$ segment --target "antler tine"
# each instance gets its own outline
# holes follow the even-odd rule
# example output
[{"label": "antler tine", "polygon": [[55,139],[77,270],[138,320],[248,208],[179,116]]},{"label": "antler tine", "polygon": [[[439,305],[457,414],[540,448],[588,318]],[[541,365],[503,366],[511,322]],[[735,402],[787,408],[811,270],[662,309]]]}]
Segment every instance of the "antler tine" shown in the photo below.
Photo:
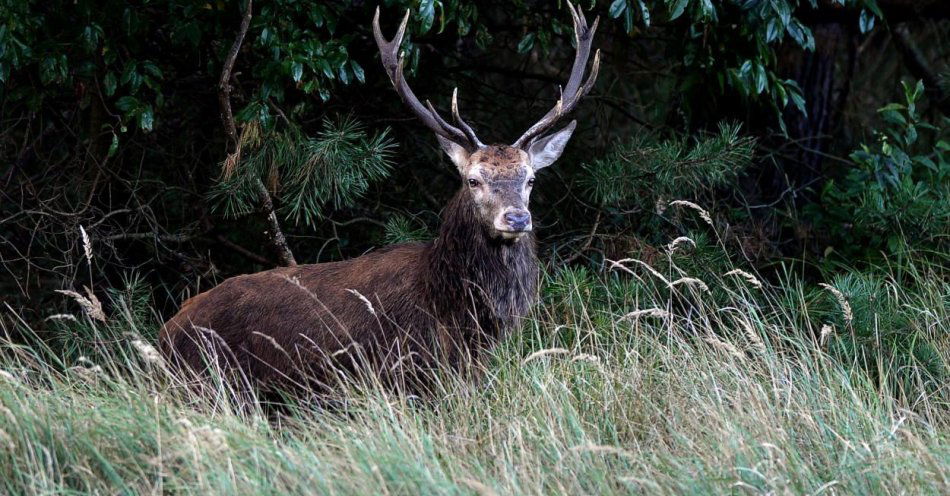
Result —
[{"label": "antler tine", "polygon": [[594,34],[599,24],[599,16],[589,27],[580,6],[576,7],[568,1],[567,6],[573,20],[575,33],[576,51],[574,62],[567,84],[561,89],[561,95],[556,105],[535,124],[528,129],[512,146],[523,148],[535,138],[550,128],[565,115],[569,114],[580,100],[589,92],[593,85],[599,72],[600,56],[600,50],[596,51],[590,73],[587,79],[581,84],[585,72]]},{"label": "antler tine", "polygon": [[[440,127],[445,128],[449,128],[456,129],[446,121],[441,116],[435,109],[431,102],[428,100],[426,100],[426,106],[428,114],[437,122]],[[459,143],[464,144],[465,140]],[[464,138],[467,140],[467,136]]]},{"label": "antler tine", "polygon": [[[406,81],[403,74],[404,56],[398,53],[403,39],[410,15],[408,8],[392,41],[387,41],[384,37],[379,23],[380,11],[378,6],[373,19],[374,37],[380,51],[382,63],[394,87],[401,99],[420,120],[435,133],[469,149],[473,150],[483,146],[476,136],[471,127],[457,116],[455,118],[464,131],[446,122],[429,103],[428,108],[420,102]],[[457,106],[453,99],[453,107]]]},{"label": "antler tine", "polygon": [[469,140],[479,148],[483,147],[484,145],[477,137],[472,127],[465,122],[460,115],[458,108],[458,103],[457,99],[458,91],[457,87],[453,89],[452,104],[452,112],[455,122],[462,128]]}]

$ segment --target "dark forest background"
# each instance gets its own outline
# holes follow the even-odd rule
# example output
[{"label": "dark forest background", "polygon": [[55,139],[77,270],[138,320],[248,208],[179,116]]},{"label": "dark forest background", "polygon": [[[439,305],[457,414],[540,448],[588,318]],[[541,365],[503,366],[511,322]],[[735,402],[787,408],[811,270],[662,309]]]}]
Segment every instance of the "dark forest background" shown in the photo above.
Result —
[{"label": "dark forest background", "polygon": [[[404,109],[381,67],[370,27],[376,3],[363,1],[49,0],[0,0],[0,288],[4,302],[42,333],[48,316],[71,304],[53,290],[147,287],[151,307],[167,318],[183,298],[232,275],[263,270],[289,261],[278,232],[299,264],[350,258],[388,243],[433,237],[441,209],[460,181],[431,134]],[[594,45],[603,56],[599,80],[576,114],[580,126],[561,161],[541,174],[532,201],[545,265],[601,267],[605,260],[633,257],[650,262],[672,238],[686,234],[695,242],[695,266],[716,266],[720,243],[770,277],[780,267],[795,267],[807,278],[823,272],[889,265],[909,257],[945,264],[950,230],[950,66],[950,3],[937,0],[581,0],[579,6],[601,21]],[[510,142],[551,107],[573,61],[570,15],[561,1],[383,0],[380,7],[384,33],[391,36],[407,7],[412,10],[406,42],[409,80],[416,93],[445,111],[457,86],[461,111],[485,141]],[[700,218],[670,204],[685,199],[707,210],[723,239],[707,234]],[[222,109],[233,108],[233,131]]]}]

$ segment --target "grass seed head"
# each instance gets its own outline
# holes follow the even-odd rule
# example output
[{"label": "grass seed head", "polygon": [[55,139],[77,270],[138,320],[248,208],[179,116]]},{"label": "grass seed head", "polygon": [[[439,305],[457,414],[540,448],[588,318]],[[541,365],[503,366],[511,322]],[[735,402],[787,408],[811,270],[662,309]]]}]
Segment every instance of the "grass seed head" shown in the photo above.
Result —
[{"label": "grass seed head", "polygon": [[538,358],[550,355],[566,354],[569,353],[569,350],[562,348],[550,348],[537,351],[531,354],[524,359],[522,363],[527,363]]},{"label": "grass seed head", "polygon": [[825,283],[820,283],[819,285],[833,294],[837,301],[842,311],[843,316],[846,325],[850,326],[853,320],[853,313],[851,307],[844,294],[839,290],[833,286]]},{"label": "grass seed head", "polygon": [[711,217],[707,211],[698,205],[692,202],[684,200],[677,200],[670,202],[669,206],[681,206],[689,208],[695,210],[699,214],[703,221],[712,227],[714,227]]},{"label": "grass seed head", "polygon": [[70,290],[56,290],[57,293],[63,294],[72,298],[81,306],[85,314],[91,318],[105,323],[107,319],[102,307],[101,303],[89,287],[84,287],[86,293],[86,297],[77,292]]},{"label": "grass seed head", "polygon": [[740,277],[746,280],[749,284],[758,289],[762,289],[763,285],[754,275],[750,273],[740,269],[734,269],[724,274],[724,276],[735,276]]},{"label": "grass seed head", "polygon": [[83,245],[84,254],[87,260],[87,262],[91,267],[92,259],[92,246],[91,241],[87,233],[81,224],[79,227],[82,239]]}]

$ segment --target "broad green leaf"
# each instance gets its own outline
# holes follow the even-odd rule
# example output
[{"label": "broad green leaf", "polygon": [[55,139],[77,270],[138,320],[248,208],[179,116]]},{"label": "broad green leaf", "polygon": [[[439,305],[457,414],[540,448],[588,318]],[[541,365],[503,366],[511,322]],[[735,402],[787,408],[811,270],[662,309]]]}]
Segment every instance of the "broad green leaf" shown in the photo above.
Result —
[{"label": "broad green leaf", "polygon": [[103,79],[103,83],[105,94],[110,97],[114,95],[117,86],[117,82],[116,78],[115,73],[111,71],[107,73]]},{"label": "broad green leaf", "polygon": [[291,72],[292,78],[295,82],[299,82],[301,80],[303,73],[303,64],[299,62],[294,62],[291,67]]},{"label": "broad green leaf", "polygon": [[780,22],[782,27],[787,27],[791,19],[791,7],[787,0],[772,0],[770,3]]},{"label": "broad green leaf", "polygon": [[640,10],[642,21],[643,19],[644,26],[649,27],[650,25],[650,13],[648,8],[643,0],[637,0]]},{"label": "broad green leaf", "polygon": [[907,107],[905,105],[894,102],[886,105],[877,110],[879,111],[877,112],[882,112],[890,110],[906,110]]},{"label": "broad green leaf", "polygon": [[767,85],[767,78],[766,71],[763,65],[756,63],[755,66],[755,75],[756,93],[761,94],[765,89]]},{"label": "broad green leaf", "polygon": [[795,107],[803,114],[807,116],[807,111],[805,107],[805,102],[798,84],[793,80],[789,79],[784,81],[788,95]]},{"label": "broad green leaf", "polygon": [[613,0],[610,6],[608,11],[608,15],[612,18],[618,18],[628,7],[627,0]]},{"label": "broad green leaf", "polygon": [[752,60],[747,60],[739,67],[739,76],[742,78],[747,78],[750,76],[752,68]]},{"label": "broad green leaf", "polygon": [[150,132],[153,127],[153,112],[150,106],[142,110],[142,111],[139,115],[139,126],[143,131]]},{"label": "broad green leaf", "polygon": [[418,17],[421,21],[419,28],[419,33],[425,33],[429,31],[433,25],[435,13],[435,0],[422,0],[420,3]]},{"label": "broad green leaf", "polygon": [[669,19],[674,20],[681,16],[685,10],[690,0],[667,0],[667,4],[670,11],[670,15]]},{"label": "broad green leaf", "polygon": [[525,54],[530,52],[534,45],[535,39],[536,36],[534,32],[530,32],[523,37],[518,44],[517,49],[518,53]]},{"label": "broad green leaf", "polygon": [[716,10],[711,0],[701,0],[701,9],[704,19],[712,20],[716,19]]},{"label": "broad green leaf", "polygon": [[140,107],[140,103],[138,99],[132,96],[123,96],[116,101],[116,107],[121,111],[125,113],[132,113]]},{"label": "broad green leaf", "polygon": [[365,74],[363,69],[356,61],[351,59],[349,62],[352,71],[357,80],[361,83],[365,83]]},{"label": "broad green leaf", "polygon": [[161,70],[157,65],[150,61],[145,61],[143,64],[143,69],[154,77],[158,79],[163,79],[163,74]]},{"label": "broad green leaf", "polygon": [[788,94],[783,84],[777,82],[774,85],[774,89],[782,103],[782,108],[786,107],[788,103]]},{"label": "broad green leaf", "polygon": [[766,30],[766,42],[769,43],[779,38],[781,33],[784,31],[784,27],[780,24],[780,20],[776,18],[771,18],[768,23]]},{"label": "broad green leaf", "polygon": [[107,154],[108,158],[114,156],[118,148],[119,144],[119,139],[117,135],[113,131],[111,142]]},{"label": "broad green leaf", "polygon": [[859,18],[859,28],[862,33],[866,33],[872,30],[875,24],[876,17],[870,12],[868,10],[862,9]]},{"label": "broad green leaf", "polygon": [[331,80],[335,78],[335,75],[332,68],[327,60],[323,58],[316,61],[318,66],[326,77]]}]

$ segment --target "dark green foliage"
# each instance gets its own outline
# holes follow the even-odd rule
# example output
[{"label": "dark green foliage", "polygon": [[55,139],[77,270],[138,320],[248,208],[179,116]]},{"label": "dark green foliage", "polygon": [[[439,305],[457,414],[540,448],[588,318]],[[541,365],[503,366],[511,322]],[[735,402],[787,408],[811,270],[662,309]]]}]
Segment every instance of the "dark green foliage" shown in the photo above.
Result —
[{"label": "dark green foliage", "polygon": [[914,247],[939,251],[947,249],[950,232],[950,119],[943,115],[937,125],[926,122],[920,115],[917,105],[924,92],[923,83],[913,85],[903,82],[904,102],[889,104],[877,110],[885,122],[883,130],[873,132],[875,140],[872,144],[864,144],[850,155],[853,164],[839,180],[829,181],[823,190],[821,209],[817,205],[809,209],[822,228],[835,230],[841,242],[833,244],[847,256],[876,256],[882,252],[896,254],[909,244]]},{"label": "dark green foliage", "polygon": [[660,140],[648,135],[639,135],[629,140],[617,143],[606,156],[583,166],[585,173],[582,184],[590,201],[603,206],[636,207],[650,210],[657,200],[692,198],[699,192],[730,185],[751,162],[754,148],[754,139],[740,135],[738,125],[720,124],[717,134],[701,136],[694,140],[683,138]]}]

